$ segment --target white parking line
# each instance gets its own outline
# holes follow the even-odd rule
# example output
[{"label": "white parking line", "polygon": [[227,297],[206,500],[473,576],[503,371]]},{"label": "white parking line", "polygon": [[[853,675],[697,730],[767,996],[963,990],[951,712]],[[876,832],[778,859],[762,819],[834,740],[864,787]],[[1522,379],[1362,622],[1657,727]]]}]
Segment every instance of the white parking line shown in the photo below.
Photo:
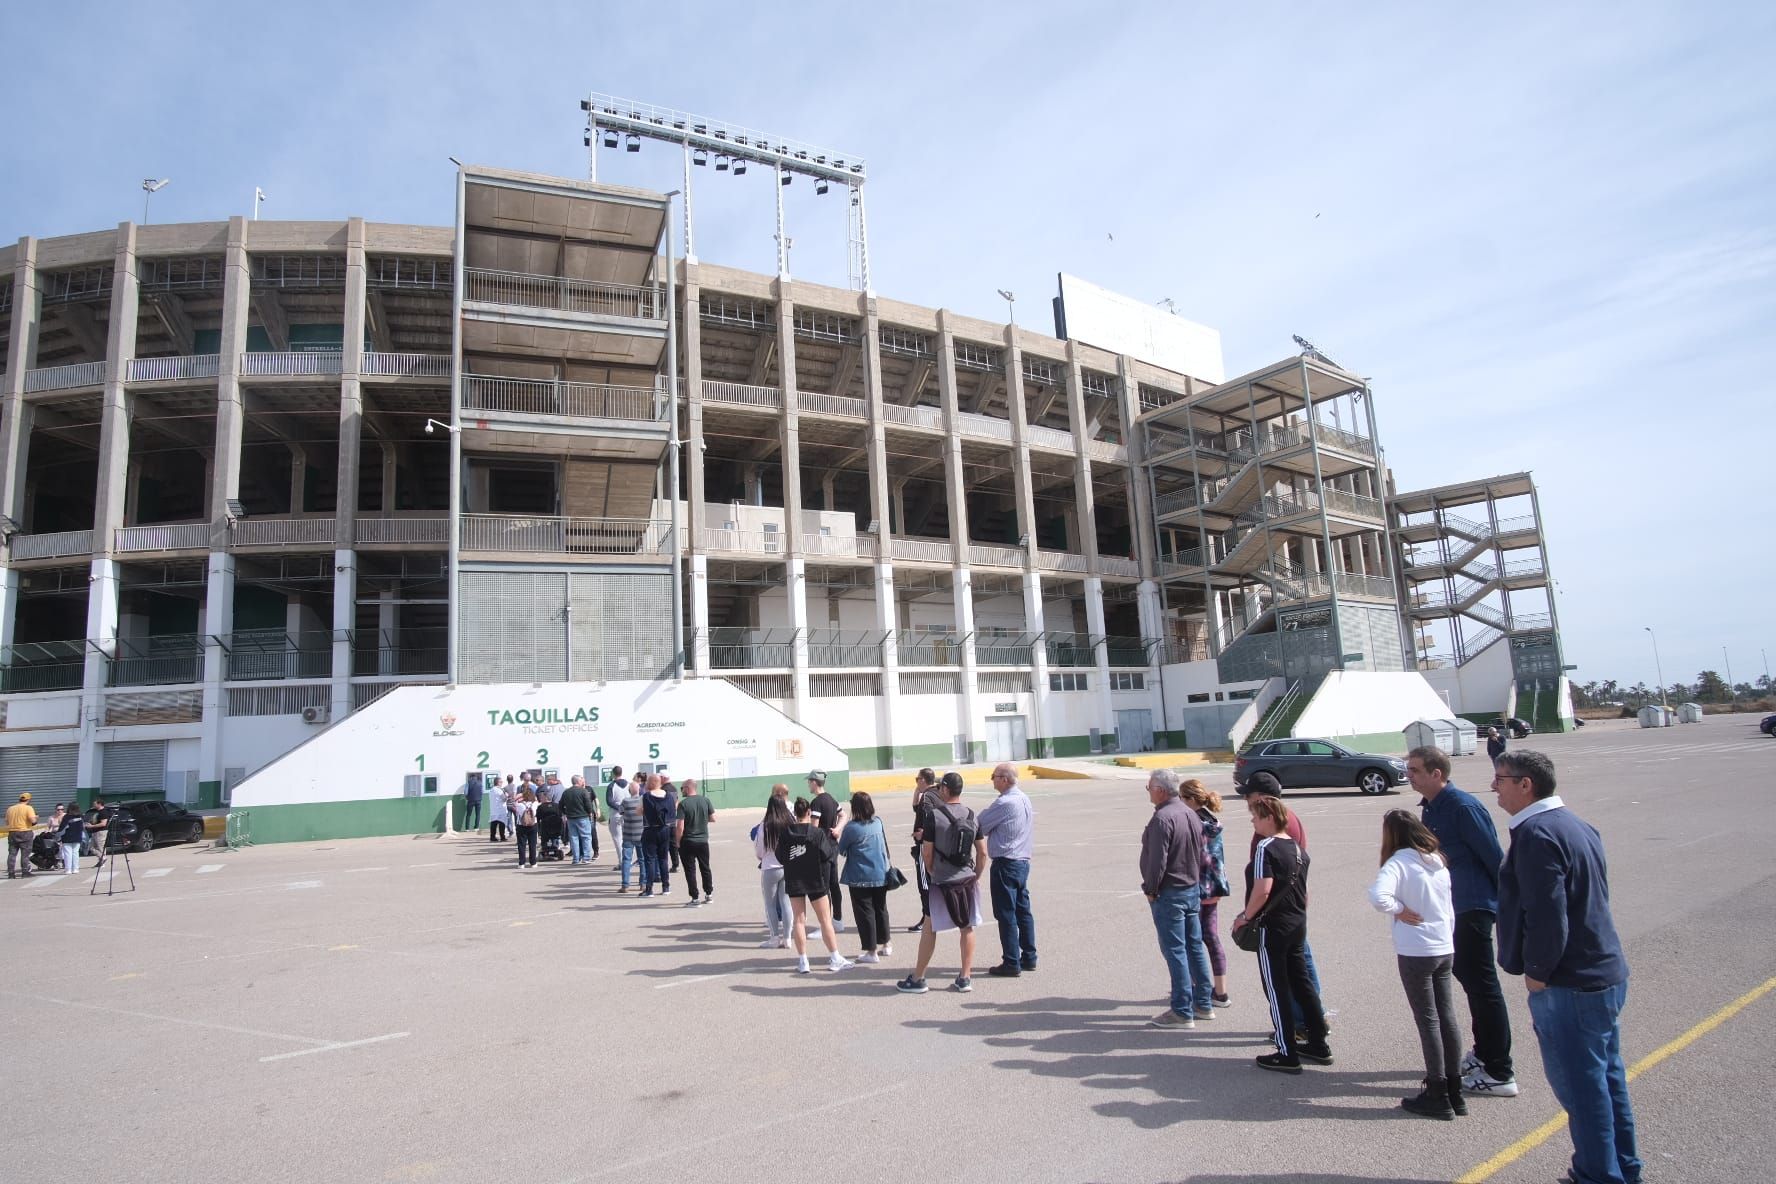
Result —
[{"label": "white parking line", "polygon": [[327,1043],[319,1046],[266,1056],[259,1058],[260,1063],[266,1063],[304,1056],[379,1043],[409,1037],[411,1032],[398,1032],[352,1041]]},{"label": "white parking line", "polygon": [[372,866],[368,867],[362,867],[345,869],[348,873],[369,872],[380,872],[389,870],[388,866]]},{"label": "white parking line", "polygon": [[730,971],[715,974],[685,977],[654,985],[654,990],[669,989],[729,977],[740,972],[736,971]]},{"label": "white parking line", "polygon": [[225,866],[221,864],[208,864],[199,866],[194,873],[200,875],[213,873],[222,869]]},{"label": "white parking line", "polygon": [[147,869],[143,874],[143,879],[162,877],[169,875],[174,869],[166,867]]}]

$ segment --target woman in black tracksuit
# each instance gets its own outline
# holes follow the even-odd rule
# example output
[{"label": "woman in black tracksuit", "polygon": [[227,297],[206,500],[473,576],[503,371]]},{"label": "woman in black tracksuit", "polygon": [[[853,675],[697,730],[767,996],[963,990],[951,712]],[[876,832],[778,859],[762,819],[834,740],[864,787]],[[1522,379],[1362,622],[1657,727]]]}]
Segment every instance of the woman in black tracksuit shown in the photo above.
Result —
[{"label": "woman in black tracksuit", "polygon": [[[1259,796],[1247,800],[1258,842],[1246,875],[1247,905],[1234,920],[1235,931],[1257,925],[1259,969],[1270,1008],[1276,1051],[1256,1058],[1261,1069],[1293,1073],[1301,1073],[1301,1061],[1331,1065],[1332,1057],[1327,1041],[1328,1027],[1305,958],[1308,856],[1287,834],[1289,810],[1277,797]],[[1296,1022],[1305,1030],[1307,1041],[1297,1044]]]}]

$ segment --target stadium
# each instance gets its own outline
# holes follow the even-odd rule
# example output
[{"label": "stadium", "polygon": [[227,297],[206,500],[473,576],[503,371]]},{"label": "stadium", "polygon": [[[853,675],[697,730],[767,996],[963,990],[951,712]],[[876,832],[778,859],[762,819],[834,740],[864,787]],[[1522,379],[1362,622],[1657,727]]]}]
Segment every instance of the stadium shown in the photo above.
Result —
[{"label": "stadium", "polygon": [[[640,763],[703,779],[717,801],[821,763],[837,777],[924,765],[1234,748],[1260,738],[1312,734],[1399,751],[1402,727],[1418,718],[1523,716],[1541,731],[1570,727],[1572,717],[1534,481],[1522,472],[1404,493],[1393,489],[1370,383],[1310,348],[1229,379],[1214,330],[1063,275],[1052,334],[881,297],[869,286],[863,164],[681,114],[594,99],[586,104],[591,152],[646,134],[684,151],[682,194],[467,165],[458,168],[455,226],[256,220],[121,227],[0,247],[0,530],[0,789],[69,796],[162,796],[198,807],[280,806],[301,816],[262,838],[429,830],[471,779],[532,766],[579,772]],[[706,264],[691,251],[690,178],[713,159],[850,194],[856,267],[849,289],[792,279],[783,245],[776,275]]]}]

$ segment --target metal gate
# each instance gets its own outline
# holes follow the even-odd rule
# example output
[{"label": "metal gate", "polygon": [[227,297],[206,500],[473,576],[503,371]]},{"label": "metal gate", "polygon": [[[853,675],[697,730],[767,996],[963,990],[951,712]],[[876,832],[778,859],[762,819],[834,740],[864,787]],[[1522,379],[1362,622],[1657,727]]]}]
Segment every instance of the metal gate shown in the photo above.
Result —
[{"label": "metal gate", "polygon": [[1116,711],[1117,743],[1118,752],[1134,753],[1152,750],[1154,743],[1151,709],[1124,709]]},{"label": "metal gate", "polygon": [[102,747],[101,784],[106,793],[129,793],[162,792],[166,789],[167,741],[109,742]]},{"label": "metal gate", "polygon": [[997,716],[987,718],[986,745],[987,759],[994,762],[1007,761],[1019,761],[1027,759],[1027,722],[1024,716]]},{"label": "metal gate", "polygon": [[18,792],[31,791],[40,801],[53,794],[72,794],[77,784],[78,744],[0,748],[0,790],[13,799]]}]

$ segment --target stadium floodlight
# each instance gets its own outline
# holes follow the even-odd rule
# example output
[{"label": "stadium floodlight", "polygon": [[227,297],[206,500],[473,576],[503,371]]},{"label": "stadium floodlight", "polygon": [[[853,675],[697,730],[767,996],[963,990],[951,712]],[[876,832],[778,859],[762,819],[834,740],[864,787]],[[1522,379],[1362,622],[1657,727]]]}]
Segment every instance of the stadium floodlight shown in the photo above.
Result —
[{"label": "stadium floodlight", "polygon": [[628,137],[626,145],[626,151],[633,153],[637,153],[640,151],[641,141],[638,135],[631,133]]},{"label": "stadium floodlight", "polygon": [[728,171],[730,167],[729,158],[725,155],[717,155],[715,167],[717,171]]},{"label": "stadium floodlight", "polygon": [[746,174],[746,164],[745,159],[735,158],[733,162],[732,173],[736,176],[740,176]]},{"label": "stadium floodlight", "polygon": [[780,185],[786,186],[790,185],[793,179],[793,174],[787,171],[782,171],[780,177]]},{"label": "stadium floodlight", "polygon": [[607,130],[604,134],[604,146],[607,148],[616,148],[619,144],[619,139],[616,131]]},{"label": "stadium floodlight", "polygon": [[816,180],[815,191],[817,195],[825,195],[829,190],[829,184],[826,179],[822,178]]},{"label": "stadium floodlight", "polygon": [[706,166],[708,162],[707,154],[705,150],[700,148],[693,151],[693,156],[692,163],[697,166]]},{"label": "stadium floodlight", "polygon": [[143,224],[149,224],[149,201],[152,195],[162,189],[169,183],[170,179],[157,179],[147,178],[142,181],[142,188],[145,192]]}]

